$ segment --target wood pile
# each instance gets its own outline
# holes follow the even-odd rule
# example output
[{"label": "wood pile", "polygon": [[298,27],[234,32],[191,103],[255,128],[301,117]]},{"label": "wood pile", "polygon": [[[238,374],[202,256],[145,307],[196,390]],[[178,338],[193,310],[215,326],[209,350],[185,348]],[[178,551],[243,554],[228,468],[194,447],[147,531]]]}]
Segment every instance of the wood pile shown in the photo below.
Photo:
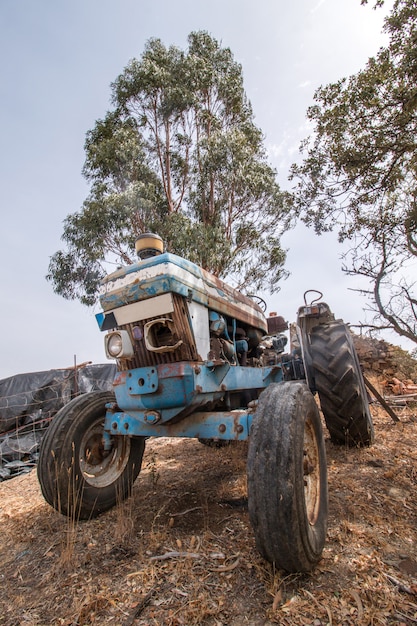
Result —
[{"label": "wood pile", "polygon": [[384,388],[384,396],[387,401],[397,406],[404,406],[411,402],[417,402],[417,385],[411,380],[402,381],[394,377],[392,379],[386,380],[382,383]]}]

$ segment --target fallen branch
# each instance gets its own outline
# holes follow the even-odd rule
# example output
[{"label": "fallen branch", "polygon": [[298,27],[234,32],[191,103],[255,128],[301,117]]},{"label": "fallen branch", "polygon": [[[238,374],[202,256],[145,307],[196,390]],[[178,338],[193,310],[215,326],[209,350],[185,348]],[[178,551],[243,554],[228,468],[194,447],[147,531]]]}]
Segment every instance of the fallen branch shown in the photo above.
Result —
[{"label": "fallen branch", "polygon": [[354,590],[350,590],[350,593],[357,605],[358,613],[357,618],[359,623],[362,620],[364,611],[363,610],[363,605],[360,597],[358,593]]},{"label": "fallen branch", "polygon": [[410,595],[417,596],[417,588],[414,588],[410,587],[403,582],[399,580],[388,574],[385,574],[388,580],[398,587],[399,591],[402,591]]},{"label": "fallen branch", "polygon": [[238,557],[234,562],[228,565],[221,565],[223,566],[209,568],[210,571],[215,572],[227,572],[231,571],[237,567],[240,561],[240,557]]},{"label": "fallen branch", "polygon": [[188,558],[197,559],[202,558],[200,554],[188,552],[171,551],[160,555],[156,555],[152,557],[150,557],[150,561],[166,560],[174,558]]},{"label": "fallen branch", "polygon": [[155,594],[157,590],[156,588],[152,588],[144,597],[133,610],[129,616],[124,622],[123,626],[131,626],[134,622],[139,616],[147,605],[149,604],[152,597]]},{"label": "fallen branch", "polygon": [[196,510],[201,510],[202,508],[201,506],[197,506],[192,508],[191,508],[178,513],[171,513],[170,516],[172,517],[176,517],[180,516],[185,515]]},{"label": "fallen branch", "polygon": [[333,624],[331,611],[329,607],[330,606],[320,604],[312,593],[305,589],[304,588],[304,593],[310,597],[312,599],[319,609],[321,609],[324,607],[328,616],[329,622],[328,621],[329,626],[333,626],[331,625]]},{"label": "fallen branch", "polygon": [[399,611],[396,612],[395,617],[401,621],[401,623],[406,623],[408,622],[404,622],[404,619],[408,620],[408,621],[413,623],[417,623],[417,619],[414,619],[413,617],[404,614]]}]

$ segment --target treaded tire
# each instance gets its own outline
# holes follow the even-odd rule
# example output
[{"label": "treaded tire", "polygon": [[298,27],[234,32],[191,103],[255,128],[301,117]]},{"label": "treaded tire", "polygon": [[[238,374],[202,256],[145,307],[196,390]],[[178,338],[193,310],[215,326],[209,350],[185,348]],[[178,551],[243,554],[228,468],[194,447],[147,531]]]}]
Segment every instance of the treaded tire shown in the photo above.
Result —
[{"label": "treaded tire", "polygon": [[247,463],[248,485],[248,504],[250,520],[254,531],[257,549],[265,559],[290,572],[304,572],[312,570],[320,559],[326,538],[328,506],[326,455],[319,411],[313,396],[304,382],[283,382],[270,384],[261,394],[251,428]]},{"label": "treaded tire", "polygon": [[140,472],[145,444],[145,438],[112,437],[112,448],[106,452],[102,444],[103,427],[106,410],[105,404],[115,402],[114,392],[98,391],[79,396],[60,409],[49,426],[41,443],[37,471],[42,493],[46,501],[59,512],[74,519],[90,519],[109,509],[130,495],[134,482]]},{"label": "treaded tire", "polygon": [[314,384],[320,399],[320,404],[331,439],[334,443],[352,446],[370,446],[374,440],[374,429],[369,407],[368,398],[362,373],[357,355],[349,329],[342,320],[335,320],[327,324],[319,325],[313,328],[310,335],[310,350],[314,380]]}]

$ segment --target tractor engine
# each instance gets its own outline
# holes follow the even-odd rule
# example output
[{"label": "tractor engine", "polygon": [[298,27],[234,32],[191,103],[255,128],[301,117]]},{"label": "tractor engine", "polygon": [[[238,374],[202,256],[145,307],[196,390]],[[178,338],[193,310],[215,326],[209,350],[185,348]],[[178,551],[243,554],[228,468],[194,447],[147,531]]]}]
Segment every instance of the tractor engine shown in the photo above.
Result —
[{"label": "tractor engine", "polygon": [[163,253],[158,248],[162,243],[156,235],[145,235],[137,241],[138,252],[143,254],[141,246],[146,245],[146,254],[138,263],[118,270],[105,278],[101,290],[100,301],[103,312],[96,316],[101,330],[108,330],[105,340],[106,356],[116,359],[119,371],[125,371],[140,367],[187,361],[192,362],[223,361],[233,365],[258,365],[259,355],[258,347],[268,330],[267,322],[259,305],[254,301],[194,264],[173,254]]}]

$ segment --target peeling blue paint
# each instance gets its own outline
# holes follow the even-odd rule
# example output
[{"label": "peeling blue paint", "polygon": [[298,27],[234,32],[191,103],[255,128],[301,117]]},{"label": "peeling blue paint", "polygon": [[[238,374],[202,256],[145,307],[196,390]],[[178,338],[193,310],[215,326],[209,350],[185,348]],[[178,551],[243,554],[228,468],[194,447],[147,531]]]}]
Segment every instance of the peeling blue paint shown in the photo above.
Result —
[{"label": "peeling blue paint", "polygon": [[[114,384],[117,405],[124,408],[119,415],[119,421],[127,420],[129,424],[129,432],[135,432],[136,421],[147,424],[146,415],[149,411],[158,412],[158,425],[165,424],[175,417],[179,419],[206,406],[210,403],[221,399],[227,391],[262,390],[272,382],[280,382],[282,378],[282,369],[277,366],[261,368],[234,366],[225,363],[217,367],[209,364],[204,365],[182,362],[135,369],[116,378]],[[113,414],[110,410],[106,419],[106,429],[111,430]],[[222,416],[224,412],[219,411],[217,415]]]},{"label": "peeling blue paint", "polygon": [[162,423],[158,422],[152,423],[147,419],[149,415],[144,411],[137,411],[133,413],[119,412],[108,414],[105,427],[112,435],[120,435],[154,437],[193,437],[205,439],[234,440],[246,440],[249,436],[252,419],[252,413],[246,409],[241,411],[219,412],[198,412],[188,416],[179,422],[171,423]]}]

